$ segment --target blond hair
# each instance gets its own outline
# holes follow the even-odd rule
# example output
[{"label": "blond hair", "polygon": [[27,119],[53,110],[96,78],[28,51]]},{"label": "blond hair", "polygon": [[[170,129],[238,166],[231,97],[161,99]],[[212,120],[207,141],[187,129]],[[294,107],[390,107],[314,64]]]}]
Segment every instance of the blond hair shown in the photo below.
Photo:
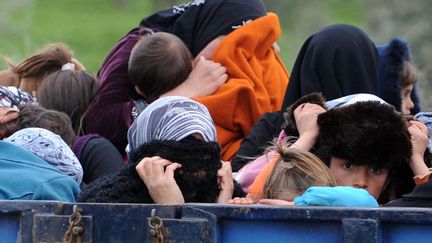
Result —
[{"label": "blond hair", "polygon": [[311,186],[335,186],[336,183],[329,169],[318,157],[311,153],[291,146],[285,139],[282,143],[274,145],[274,149],[278,154],[278,158],[263,188],[263,197],[270,199],[279,199],[291,201],[298,195],[302,193]]}]

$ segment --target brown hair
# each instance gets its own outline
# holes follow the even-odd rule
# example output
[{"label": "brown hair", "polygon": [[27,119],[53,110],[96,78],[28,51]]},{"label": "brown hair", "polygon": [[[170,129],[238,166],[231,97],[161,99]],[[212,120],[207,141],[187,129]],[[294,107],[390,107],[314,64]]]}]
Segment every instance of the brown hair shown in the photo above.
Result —
[{"label": "brown hair", "polygon": [[18,118],[5,124],[0,124],[0,128],[4,131],[5,138],[11,135],[15,132],[22,129],[32,127],[37,127],[46,129],[58,135],[70,146],[73,144],[75,138],[75,134],[72,128],[70,119],[66,114],[53,110],[48,110],[38,105],[26,104],[21,106]]},{"label": "brown hair", "polygon": [[62,43],[57,43],[53,44],[49,44],[40,50],[33,55],[27,58],[20,63],[11,69],[16,73],[22,78],[31,77],[41,79],[48,74],[57,70],[61,69],[62,65],[72,61],[72,53],[68,46]]},{"label": "brown hair", "polygon": [[82,120],[87,109],[96,94],[98,87],[95,77],[90,72],[73,70],[59,70],[46,77],[38,89],[36,97],[37,97],[39,104],[48,109],[52,109],[66,113],[72,121],[72,126],[76,134],[82,134]]},{"label": "brown hair", "polygon": [[280,157],[277,160],[263,188],[263,197],[270,199],[280,199],[290,201],[294,200],[294,197],[302,193],[311,186],[335,186],[336,183],[328,167],[316,156],[310,152],[291,147],[286,140],[280,144],[276,144],[274,148]]},{"label": "brown hair", "polygon": [[414,65],[407,61],[404,61],[403,65],[403,69],[401,75],[401,87],[404,88],[408,86],[416,83],[418,79],[418,71],[414,66]]},{"label": "brown hair", "polygon": [[172,34],[161,32],[145,35],[137,42],[132,51],[129,61],[128,71],[132,83],[138,87],[146,100],[153,100],[158,98],[159,96],[176,87],[186,80],[192,70],[192,55],[181,39]]},{"label": "brown hair", "polygon": [[16,66],[10,65],[11,70],[20,78],[33,79],[31,82],[22,83],[20,79],[20,88],[27,92],[31,93],[37,90],[37,88],[46,76],[53,72],[61,69],[64,64],[69,63],[73,63],[78,70],[85,70],[80,62],[73,58],[73,53],[67,45],[63,43],[55,43],[47,45],[38,51],[34,54],[24,60]]}]

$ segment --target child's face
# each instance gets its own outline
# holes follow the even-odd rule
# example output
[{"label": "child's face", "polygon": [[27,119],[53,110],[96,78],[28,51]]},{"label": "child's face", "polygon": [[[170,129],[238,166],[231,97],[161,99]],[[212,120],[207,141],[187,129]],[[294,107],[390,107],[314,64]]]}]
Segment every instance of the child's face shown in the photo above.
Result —
[{"label": "child's face", "polygon": [[330,164],[330,169],[338,186],[351,186],[357,188],[362,188],[366,190],[373,196],[378,199],[382,192],[386,183],[388,176],[388,169],[371,168],[365,165],[360,166],[358,165],[354,165],[345,160],[332,157]]},{"label": "child's face", "polygon": [[402,99],[401,106],[401,111],[403,115],[410,115],[411,113],[410,108],[411,110],[414,106],[414,104],[412,100],[411,99],[411,95],[413,88],[414,85],[412,84],[401,89],[401,95]]}]

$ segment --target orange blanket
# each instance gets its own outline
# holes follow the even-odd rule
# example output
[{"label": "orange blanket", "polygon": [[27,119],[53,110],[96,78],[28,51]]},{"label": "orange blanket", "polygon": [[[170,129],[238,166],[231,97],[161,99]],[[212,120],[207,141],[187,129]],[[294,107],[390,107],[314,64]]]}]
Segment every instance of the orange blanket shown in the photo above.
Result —
[{"label": "orange blanket", "polygon": [[277,15],[269,13],[265,16],[257,19],[232,32],[225,37],[213,56],[213,60],[225,66],[228,70],[229,80],[212,95],[195,100],[207,106],[216,124],[218,141],[222,148],[222,160],[231,160],[237,151],[243,138],[248,135],[250,130],[255,123],[265,112],[278,111],[282,104],[285,91],[288,83],[289,75],[283,63],[272,47],[273,43],[277,41],[281,34],[280,24]]}]

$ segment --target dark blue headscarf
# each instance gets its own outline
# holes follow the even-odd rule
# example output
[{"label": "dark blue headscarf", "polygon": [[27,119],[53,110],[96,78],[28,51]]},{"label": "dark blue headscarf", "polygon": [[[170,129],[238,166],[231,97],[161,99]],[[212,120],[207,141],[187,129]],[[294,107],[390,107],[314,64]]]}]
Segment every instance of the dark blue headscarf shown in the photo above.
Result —
[{"label": "dark blue headscarf", "polygon": [[[398,38],[393,38],[386,44],[377,46],[380,59],[379,96],[392,105],[399,111],[401,110],[401,104],[402,100],[401,93],[401,78],[404,65],[403,61],[410,61],[411,58],[409,45],[404,39]],[[411,94],[411,98],[414,104],[414,108],[411,111],[412,115],[420,112],[420,103],[415,84]]]}]

